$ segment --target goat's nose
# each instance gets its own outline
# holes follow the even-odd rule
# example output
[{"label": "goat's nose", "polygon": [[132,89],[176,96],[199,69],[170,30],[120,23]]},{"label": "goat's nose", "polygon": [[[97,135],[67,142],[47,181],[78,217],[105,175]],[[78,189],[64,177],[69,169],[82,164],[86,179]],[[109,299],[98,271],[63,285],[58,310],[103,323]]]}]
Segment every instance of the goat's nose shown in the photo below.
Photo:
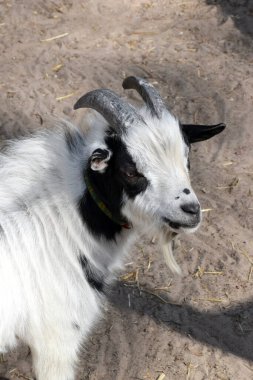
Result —
[{"label": "goat's nose", "polygon": [[182,205],[181,204],[181,208],[184,212],[194,215],[198,214],[200,211],[200,207],[199,203],[195,203],[191,202],[193,203],[186,203]]}]

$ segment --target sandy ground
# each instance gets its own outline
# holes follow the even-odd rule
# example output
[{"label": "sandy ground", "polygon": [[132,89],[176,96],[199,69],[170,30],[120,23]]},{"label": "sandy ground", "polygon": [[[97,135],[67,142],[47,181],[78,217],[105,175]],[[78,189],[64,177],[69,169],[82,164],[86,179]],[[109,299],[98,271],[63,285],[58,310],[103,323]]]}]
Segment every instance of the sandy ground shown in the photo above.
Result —
[{"label": "sandy ground", "polygon": [[[204,209],[211,209],[205,212],[202,226],[196,234],[183,238],[177,252],[177,258],[183,270],[182,278],[171,276],[156,246],[148,240],[138,242],[129,259],[123,276],[112,290],[107,311],[82,351],[77,380],[162,380],[207,380],[246,380],[253,379],[253,272],[253,240],[252,236],[253,218],[253,129],[253,4],[252,0],[205,1],[201,0],[135,0],[131,1],[67,0],[0,0],[0,132],[2,136],[17,134],[22,130],[36,128],[53,115],[79,121],[82,111],[74,113],[72,107],[76,99],[86,91],[99,87],[109,87],[122,95],[121,82],[126,75],[134,74],[147,78],[159,88],[173,111],[185,122],[213,123],[226,122],[227,131],[211,140],[194,146],[192,154],[192,180]],[[20,347],[0,360],[0,375],[16,379],[32,379],[31,359],[28,347]],[[138,101],[138,96],[130,92],[132,102]]]}]

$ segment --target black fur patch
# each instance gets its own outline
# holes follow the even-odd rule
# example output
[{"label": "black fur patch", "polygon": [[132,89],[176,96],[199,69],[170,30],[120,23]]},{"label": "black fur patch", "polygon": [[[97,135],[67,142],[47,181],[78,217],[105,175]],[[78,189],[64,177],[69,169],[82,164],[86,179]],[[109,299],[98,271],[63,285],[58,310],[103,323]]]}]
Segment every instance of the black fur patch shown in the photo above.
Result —
[{"label": "black fur patch", "polygon": [[[122,219],[121,210],[123,203],[123,191],[127,194],[129,198],[133,198],[148,187],[148,182],[146,178],[136,171],[136,167],[125,146],[118,136],[108,136],[106,139],[106,144],[111,151],[112,155],[107,168],[103,173],[91,170],[89,167],[85,170],[98,196],[104,203],[114,216],[118,220]],[[116,234],[120,232],[123,227],[109,218],[100,209],[87,190],[80,201],[79,208],[82,218],[92,233],[97,235],[106,237],[108,240],[115,239]],[[125,174],[131,169],[137,176],[129,177]]]},{"label": "black fur patch", "polygon": [[[125,144],[119,139],[111,139],[107,138],[106,142],[108,146],[113,152],[114,157],[113,164],[114,175],[118,182],[122,187],[126,193],[130,197],[128,198],[133,198],[140,193],[146,190],[148,185],[148,181],[142,174],[137,172],[136,166],[131,157],[127,151]],[[129,177],[125,174],[130,171],[136,173],[136,175],[132,177]]]},{"label": "black fur patch", "polygon": [[92,268],[91,264],[89,263],[87,259],[84,255],[80,255],[79,257],[79,261],[81,265],[83,271],[85,275],[88,282],[91,286],[93,288],[100,292],[103,292],[104,290],[104,282],[102,276],[100,276],[98,272]]},{"label": "black fur patch", "polygon": [[104,214],[100,209],[94,201],[89,192],[86,190],[84,195],[80,201],[79,206],[80,213],[84,222],[92,233],[98,236],[103,236],[110,240],[114,239],[116,234],[121,232],[122,228],[119,224],[115,223]]}]

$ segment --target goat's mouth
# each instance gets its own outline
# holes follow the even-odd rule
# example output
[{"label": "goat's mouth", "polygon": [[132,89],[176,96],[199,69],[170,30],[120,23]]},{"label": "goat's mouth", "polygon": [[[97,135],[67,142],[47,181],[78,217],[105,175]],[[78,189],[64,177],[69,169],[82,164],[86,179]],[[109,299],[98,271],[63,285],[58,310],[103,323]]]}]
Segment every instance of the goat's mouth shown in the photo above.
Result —
[{"label": "goat's mouth", "polygon": [[186,230],[192,230],[197,228],[200,224],[200,217],[193,218],[197,220],[192,220],[191,222],[187,223],[175,221],[173,221],[166,217],[162,217],[164,223],[165,221],[165,224],[170,226],[173,230],[177,231],[181,229]]}]

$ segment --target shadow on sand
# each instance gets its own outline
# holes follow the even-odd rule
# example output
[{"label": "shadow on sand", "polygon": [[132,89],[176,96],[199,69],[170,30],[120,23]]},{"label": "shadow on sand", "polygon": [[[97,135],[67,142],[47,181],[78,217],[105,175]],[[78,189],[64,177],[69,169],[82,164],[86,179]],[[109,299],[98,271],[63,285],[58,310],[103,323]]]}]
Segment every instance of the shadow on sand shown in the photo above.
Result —
[{"label": "shadow on sand", "polygon": [[[119,282],[108,298],[118,308],[126,313],[134,312],[140,315],[147,315],[157,323],[166,325],[169,328],[185,336],[189,335],[193,338],[200,342],[217,348],[227,353],[231,353],[246,360],[253,361],[253,302],[248,302],[224,309],[224,311],[216,312],[202,312],[186,304],[178,305],[171,303],[170,299],[166,297],[166,303],[161,302],[156,297],[139,291],[137,287],[126,287]],[[128,298],[129,292],[131,295],[131,309],[128,305]]]},{"label": "shadow on sand", "polygon": [[232,18],[236,27],[243,33],[252,37],[253,37],[253,0],[206,0],[207,5],[215,5],[220,8],[223,16],[223,21],[225,22],[229,16]]}]

